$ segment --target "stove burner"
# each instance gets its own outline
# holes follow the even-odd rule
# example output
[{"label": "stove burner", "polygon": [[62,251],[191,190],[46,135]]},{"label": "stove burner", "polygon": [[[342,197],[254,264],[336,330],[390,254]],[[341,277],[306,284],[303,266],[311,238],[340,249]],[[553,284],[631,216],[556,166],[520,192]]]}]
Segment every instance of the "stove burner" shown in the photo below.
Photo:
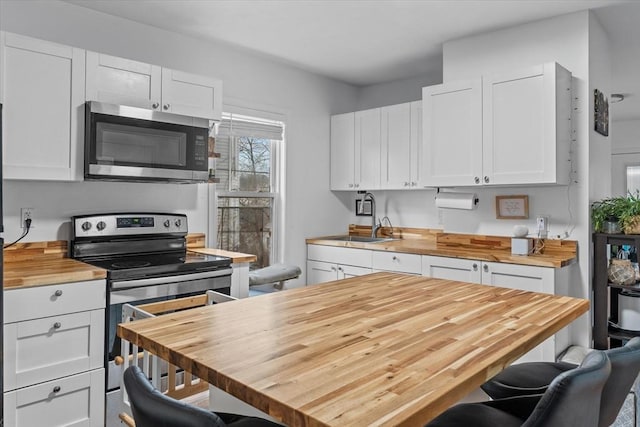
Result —
[{"label": "stove burner", "polygon": [[146,267],[150,265],[151,265],[151,263],[146,261],[122,261],[120,262],[116,262],[111,264],[113,268],[121,269]]}]

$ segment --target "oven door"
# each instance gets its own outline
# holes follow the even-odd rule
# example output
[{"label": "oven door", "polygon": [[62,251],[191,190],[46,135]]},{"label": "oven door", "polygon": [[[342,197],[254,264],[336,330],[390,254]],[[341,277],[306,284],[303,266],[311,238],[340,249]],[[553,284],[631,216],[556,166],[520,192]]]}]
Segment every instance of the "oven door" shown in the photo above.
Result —
[{"label": "oven door", "polygon": [[189,182],[206,180],[208,176],[208,120],[189,117],[131,107],[92,102],[88,102],[86,107],[85,164],[85,179],[111,179],[181,181]]},{"label": "oven door", "polygon": [[108,295],[109,305],[106,315],[106,366],[106,409],[107,427],[121,426],[118,416],[121,408],[120,380],[123,373],[120,357],[130,357],[121,353],[121,340],[116,336],[117,324],[123,321],[123,304],[138,305],[203,294],[206,290],[213,290],[225,294],[230,294],[232,268],[225,268],[218,270],[202,273],[188,274],[167,277],[114,282],[110,284],[110,290]]}]

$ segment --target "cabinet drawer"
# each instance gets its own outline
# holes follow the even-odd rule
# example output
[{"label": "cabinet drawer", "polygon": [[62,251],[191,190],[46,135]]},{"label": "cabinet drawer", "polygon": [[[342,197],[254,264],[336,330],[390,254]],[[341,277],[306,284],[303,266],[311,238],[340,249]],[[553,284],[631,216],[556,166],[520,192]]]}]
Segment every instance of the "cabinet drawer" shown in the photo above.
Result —
[{"label": "cabinet drawer", "polygon": [[8,324],[4,326],[4,390],[10,390],[97,368],[102,367],[104,355],[104,310],[94,310]]},{"label": "cabinet drawer", "polygon": [[15,289],[11,289],[4,292],[4,322],[8,323],[88,310],[105,309],[106,305],[106,285],[104,280],[95,280],[93,281],[76,282],[64,284]]},{"label": "cabinet drawer", "polygon": [[404,253],[380,251],[373,251],[372,260],[374,270],[381,270],[417,274],[421,274],[422,268],[422,260],[421,255]]},{"label": "cabinet drawer", "polygon": [[9,392],[4,394],[4,414],[6,426],[21,427],[46,426],[50,427],[67,426],[100,427],[104,426],[104,369],[100,368],[92,371]]},{"label": "cabinet drawer", "polygon": [[308,245],[308,259],[339,264],[358,266],[368,268],[372,268],[372,250],[358,249],[332,246],[314,245]]}]

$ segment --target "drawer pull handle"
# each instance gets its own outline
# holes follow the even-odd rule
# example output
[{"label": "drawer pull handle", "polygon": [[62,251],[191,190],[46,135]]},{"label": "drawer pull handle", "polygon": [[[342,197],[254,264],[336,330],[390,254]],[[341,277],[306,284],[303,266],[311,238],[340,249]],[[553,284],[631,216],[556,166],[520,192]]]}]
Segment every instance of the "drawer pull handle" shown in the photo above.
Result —
[{"label": "drawer pull handle", "polygon": [[62,290],[56,290],[54,294],[54,295],[58,297],[62,296],[63,292]]},{"label": "drawer pull handle", "polygon": [[60,329],[61,327],[61,323],[59,322],[55,322],[53,326],[54,329]]},{"label": "drawer pull handle", "polygon": [[59,386],[55,386],[53,389],[53,393],[59,393],[61,391],[61,387]]},{"label": "drawer pull handle", "polygon": [[392,259],[393,261],[397,261],[398,260],[397,256],[393,256]]},{"label": "drawer pull handle", "polygon": [[490,271],[489,270],[488,264],[487,266],[486,263],[483,267],[483,271],[486,272]]},{"label": "drawer pull handle", "polygon": [[473,267],[473,271],[477,271],[478,267],[478,266],[475,262],[472,267]]}]

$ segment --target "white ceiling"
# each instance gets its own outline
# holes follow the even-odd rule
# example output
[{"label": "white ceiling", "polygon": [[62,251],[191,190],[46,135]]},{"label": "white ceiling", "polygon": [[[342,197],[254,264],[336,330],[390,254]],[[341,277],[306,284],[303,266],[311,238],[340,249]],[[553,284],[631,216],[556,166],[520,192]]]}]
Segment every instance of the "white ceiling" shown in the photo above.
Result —
[{"label": "white ceiling", "polygon": [[[633,0],[297,0],[65,0],[71,3],[186,35],[235,45],[316,73],[355,85],[362,86],[440,72],[442,67],[442,42],[585,9],[597,9],[596,15],[606,29],[614,46],[614,59],[621,62],[622,70],[614,70],[614,92],[630,93],[629,100],[640,93],[640,79],[636,78],[640,65],[640,1]],[[619,113],[629,108],[626,100],[616,107]],[[635,114],[640,119],[640,104]]]}]

